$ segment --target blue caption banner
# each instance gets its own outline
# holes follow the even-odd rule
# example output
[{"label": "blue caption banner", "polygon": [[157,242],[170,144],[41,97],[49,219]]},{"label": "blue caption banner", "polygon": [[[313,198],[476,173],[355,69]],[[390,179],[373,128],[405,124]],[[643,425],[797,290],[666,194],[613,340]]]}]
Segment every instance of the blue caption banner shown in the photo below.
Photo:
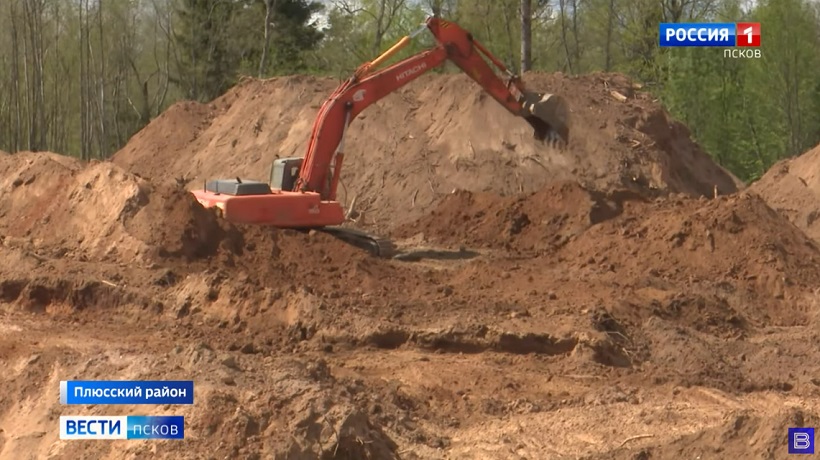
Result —
[{"label": "blue caption banner", "polygon": [[119,440],[132,439],[139,440],[162,439],[184,439],[184,416],[60,416],[60,440]]},{"label": "blue caption banner", "polygon": [[193,404],[193,381],[60,381],[60,403],[68,405],[140,405],[144,404],[161,405],[188,405]]},{"label": "blue caption banner", "polygon": [[733,23],[661,23],[659,26],[659,43],[661,47],[734,47],[736,44],[736,25]]}]

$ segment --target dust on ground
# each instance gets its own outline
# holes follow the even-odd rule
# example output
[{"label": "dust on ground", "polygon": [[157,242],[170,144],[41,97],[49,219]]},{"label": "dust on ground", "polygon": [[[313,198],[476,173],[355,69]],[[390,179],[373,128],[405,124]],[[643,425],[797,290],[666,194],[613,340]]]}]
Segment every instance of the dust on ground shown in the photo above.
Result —
[{"label": "dust on ground", "polygon": [[[85,164],[47,152],[0,156],[0,271],[0,359],[8,364],[0,406],[0,457],[86,458],[466,459],[583,458],[588,459],[787,458],[786,428],[817,425],[820,350],[816,347],[820,250],[801,225],[791,221],[707,159],[685,131],[621,76],[604,75],[576,78],[531,75],[531,81],[566,92],[589,128],[564,152],[524,140],[528,128],[500,111],[483,121],[476,107],[492,114],[492,102],[466,90],[457,77],[432,77],[382,102],[357,123],[360,159],[348,162],[349,187],[369,198],[368,213],[405,248],[421,255],[405,260],[377,260],[327,235],[231,225],[199,206],[187,192],[189,174],[263,174],[275,154],[297,155],[316,108],[333,82],[300,77],[245,83],[211,105],[179,104],[151,124],[111,162]],[[194,406],[159,408],[117,406],[67,407],[57,404],[60,379],[194,379],[197,390]],[[185,441],[65,442],[58,440],[57,417],[74,413],[116,415],[167,410],[187,417]],[[477,151],[474,169],[452,171],[468,138]],[[409,189],[429,187],[428,180],[448,191],[418,197],[408,212]],[[506,125],[494,139],[516,140],[515,150],[493,142],[489,127]],[[435,98],[442,99],[423,115],[406,109]],[[559,167],[533,169],[519,154]],[[426,178],[407,168],[439,165]],[[626,104],[611,98],[613,88],[630,98]],[[248,137],[263,116],[257,137]]]}]

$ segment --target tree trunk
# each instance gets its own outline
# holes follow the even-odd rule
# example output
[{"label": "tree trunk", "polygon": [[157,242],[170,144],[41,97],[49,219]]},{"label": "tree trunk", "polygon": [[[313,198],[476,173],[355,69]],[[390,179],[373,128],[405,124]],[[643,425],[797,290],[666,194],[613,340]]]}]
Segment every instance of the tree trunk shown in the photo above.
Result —
[{"label": "tree trunk", "polygon": [[581,44],[581,39],[579,31],[579,23],[578,0],[572,0],[572,9],[573,21],[572,25],[573,29],[574,47],[574,61],[577,67],[580,71],[581,57],[581,52],[580,48]]},{"label": "tree trunk", "polygon": [[442,0],[433,0],[430,2],[430,6],[432,11],[432,15],[437,18],[440,18],[442,13]]},{"label": "tree trunk", "polygon": [[107,102],[106,87],[105,83],[106,79],[106,72],[105,33],[103,14],[103,1],[97,3],[97,12],[99,39],[99,63],[97,83],[98,100],[97,98],[98,134],[99,138],[98,142],[99,148],[98,157],[103,158],[107,156],[109,147],[107,126],[106,122],[107,118],[107,112],[106,108]]},{"label": "tree trunk", "polygon": [[270,48],[271,34],[271,29],[274,9],[276,4],[276,0],[265,0],[265,6],[266,10],[264,20],[264,45],[262,50],[258,72],[258,78],[263,78],[266,67]]},{"label": "tree trunk", "polygon": [[566,19],[566,0],[559,0],[560,16],[560,20],[561,38],[565,53],[566,63],[567,69],[570,74],[574,74],[573,54],[570,50],[569,40]]},{"label": "tree trunk", "polygon": [[373,55],[378,56],[381,51],[381,47],[384,34],[384,30],[383,24],[386,12],[386,0],[379,0],[378,7],[378,12],[376,20],[376,27],[374,41],[374,51]]},{"label": "tree trunk", "polygon": [[607,17],[607,25],[605,49],[605,71],[607,72],[611,71],[612,65],[612,43],[615,24],[615,0],[609,0],[609,5]]},{"label": "tree trunk", "polygon": [[22,131],[22,107],[20,89],[20,61],[17,22],[17,13],[14,7],[14,1],[11,4],[11,21],[12,53],[12,75],[14,102],[14,125],[12,133],[12,153],[21,150],[21,142],[20,135]]},{"label": "tree trunk", "polygon": [[90,140],[89,131],[88,100],[89,96],[88,91],[88,71],[87,26],[88,0],[81,0],[79,12],[80,38],[79,44],[80,48],[79,68],[80,74],[79,78],[80,90],[80,144],[80,155],[82,160],[90,160]]},{"label": "tree trunk", "polygon": [[521,62],[520,69],[522,73],[532,70],[532,0],[521,0],[520,4],[521,22]]},{"label": "tree trunk", "polygon": [[516,61],[515,56],[515,35],[512,28],[512,23],[516,20],[511,15],[507,5],[501,5],[502,8],[504,21],[507,38],[507,57],[506,62],[510,65],[514,66]]}]

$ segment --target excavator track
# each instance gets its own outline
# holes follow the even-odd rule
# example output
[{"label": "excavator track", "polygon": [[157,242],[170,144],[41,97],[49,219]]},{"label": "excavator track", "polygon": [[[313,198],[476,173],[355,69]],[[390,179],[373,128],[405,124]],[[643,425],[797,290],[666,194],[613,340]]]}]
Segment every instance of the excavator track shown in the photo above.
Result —
[{"label": "excavator track", "polygon": [[367,251],[372,255],[376,257],[388,259],[393,258],[397,252],[396,247],[392,241],[357,230],[343,227],[323,227],[317,230],[331,235],[347,243],[359,248]]}]

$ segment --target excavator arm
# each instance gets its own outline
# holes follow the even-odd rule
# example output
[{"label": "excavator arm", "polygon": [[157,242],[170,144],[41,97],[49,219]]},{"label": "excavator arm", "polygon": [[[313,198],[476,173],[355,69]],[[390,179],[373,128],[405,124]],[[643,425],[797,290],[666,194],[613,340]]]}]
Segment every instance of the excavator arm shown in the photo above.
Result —
[{"label": "excavator arm", "polygon": [[[535,137],[542,140],[566,141],[568,133],[567,107],[562,98],[553,95],[532,93],[525,90],[519,78],[509,71],[467,32],[455,24],[436,18],[429,18],[421,29],[404,38],[376,59],[359,67],[352,77],[340,85],[321,107],[314,123],[306,156],[301,159],[281,159],[274,163],[271,173],[271,183],[220,179],[204,183],[203,189],[191,191],[205,208],[214,208],[228,221],[245,224],[258,224],[291,229],[319,229],[382,257],[391,257],[395,249],[390,241],[340,226],[347,218],[336,196],[343,158],[345,133],[350,123],[364,109],[448,60],[456,64],[513,115],[524,117],[535,128]],[[380,70],[380,66],[424,30],[431,31],[437,43],[434,47]],[[290,160],[299,160],[301,164],[295,184],[291,186],[294,176],[287,165]]]},{"label": "excavator arm", "polygon": [[[366,108],[429,71],[450,60],[483,88],[497,101],[514,115],[524,117],[534,128],[536,138],[567,142],[568,138],[568,110],[562,98],[554,95],[543,95],[526,91],[519,77],[511,72],[468,32],[454,23],[432,17],[427,19],[424,26],[412,34],[405,37],[376,59],[359,67],[352,77],[340,85],[321,107],[314,123],[307,152],[304,158],[295,187],[296,192],[318,192],[323,200],[335,200],[344,154],[344,140],[347,128],[355,117]],[[382,70],[375,69],[409,44],[412,38],[428,29],[438,42],[435,47],[412,56]],[[492,68],[483,58],[488,59],[497,69]],[[499,77],[497,71],[504,74],[505,78]]]}]

